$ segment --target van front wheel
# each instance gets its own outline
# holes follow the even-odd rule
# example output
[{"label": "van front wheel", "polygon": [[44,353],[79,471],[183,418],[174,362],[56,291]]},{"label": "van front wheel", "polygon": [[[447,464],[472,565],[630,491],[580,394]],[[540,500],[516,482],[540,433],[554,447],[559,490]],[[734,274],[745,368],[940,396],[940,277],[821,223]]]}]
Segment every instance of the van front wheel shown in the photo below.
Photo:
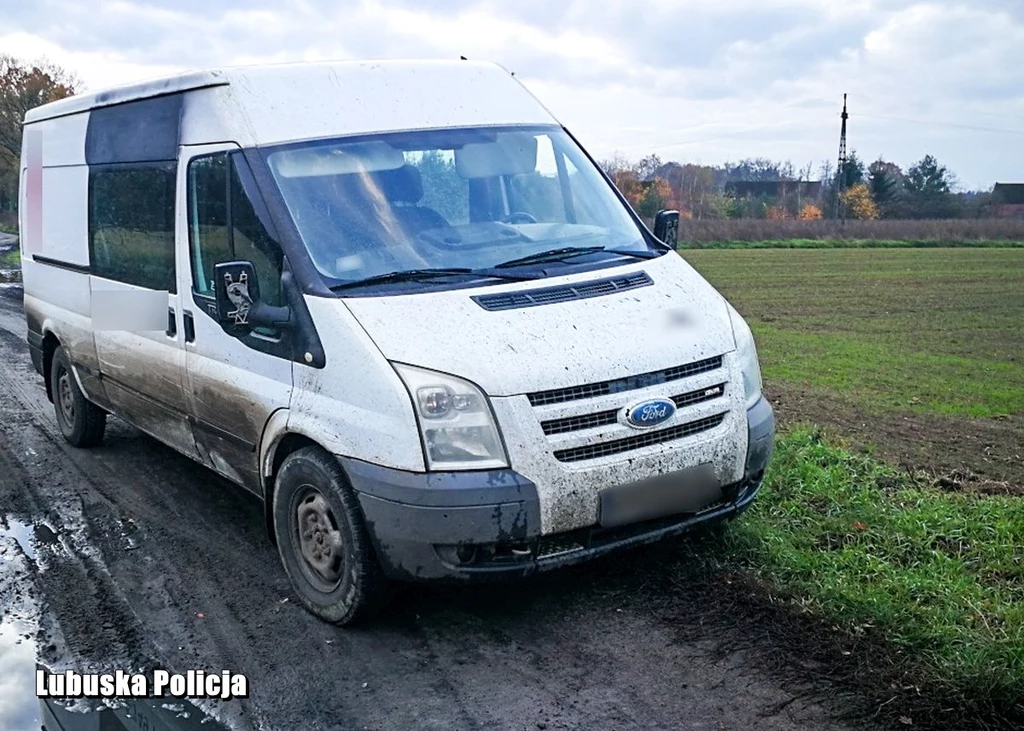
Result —
[{"label": "van front wheel", "polygon": [[66,440],[75,447],[91,447],[100,444],[103,438],[106,422],[106,412],[86,399],[79,387],[71,368],[70,361],[62,345],[56,349],[53,356],[51,368],[51,389],[58,427]]},{"label": "van front wheel", "polygon": [[382,603],[387,595],[387,583],[378,564],[372,544],[364,524],[358,500],[337,460],[320,447],[311,446],[298,450],[286,457],[278,472],[273,500],[273,519],[279,552],[285,569],[303,604],[313,613],[329,622],[344,625],[365,617]]}]

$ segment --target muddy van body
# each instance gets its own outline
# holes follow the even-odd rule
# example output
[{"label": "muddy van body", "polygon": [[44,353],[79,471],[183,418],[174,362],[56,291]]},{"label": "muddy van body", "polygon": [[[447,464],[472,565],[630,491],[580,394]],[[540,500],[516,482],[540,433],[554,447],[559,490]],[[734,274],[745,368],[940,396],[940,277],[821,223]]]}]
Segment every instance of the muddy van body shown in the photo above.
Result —
[{"label": "muddy van body", "polygon": [[641,222],[578,143],[521,84],[500,67],[474,62],[392,62],[266,66],[199,72],[54,102],[27,114],[20,176],[23,277],[31,354],[67,440],[82,448],[100,443],[107,414],[113,414],[261,497],[286,571],[308,609],[340,624],[364,614],[380,600],[389,579],[470,579],[520,576],[677,534],[701,523],[734,517],[754,500],[772,449],[775,421],[764,397],[751,331],[725,299],[674,252],[673,212],[660,214],[653,232]]}]

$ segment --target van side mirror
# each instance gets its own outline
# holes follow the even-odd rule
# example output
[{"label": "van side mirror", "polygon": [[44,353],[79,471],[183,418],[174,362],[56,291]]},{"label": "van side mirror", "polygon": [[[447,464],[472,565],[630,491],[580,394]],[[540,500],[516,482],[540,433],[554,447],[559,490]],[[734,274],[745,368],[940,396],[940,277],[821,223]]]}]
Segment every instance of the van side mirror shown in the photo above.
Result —
[{"label": "van side mirror", "polygon": [[218,321],[225,330],[232,334],[243,334],[257,327],[267,327],[277,329],[285,329],[291,326],[291,312],[289,306],[279,307],[266,305],[260,301],[259,281],[253,263],[246,261],[221,262],[215,266],[215,286]]},{"label": "van side mirror", "polygon": [[674,210],[661,210],[656,215],[654,221],[654,233],[657,238],[675,250],[678,240],[678,231],[680,215],[678,211]]}]

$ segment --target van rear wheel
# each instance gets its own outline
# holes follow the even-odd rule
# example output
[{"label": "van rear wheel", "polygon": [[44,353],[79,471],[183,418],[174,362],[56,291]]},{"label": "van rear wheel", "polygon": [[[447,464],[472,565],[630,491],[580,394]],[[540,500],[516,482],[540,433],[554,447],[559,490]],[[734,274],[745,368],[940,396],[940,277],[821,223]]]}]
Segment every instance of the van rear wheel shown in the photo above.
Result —
[{"label": "van rear wheel", "polygon": [[278,548],[285,570],[305,607],[324,620],[341,625],[349,624],[367,616],[382,605],[388,594],[388,585],[378,563],[355,493],[336,459],[320,447],[310,446],[299,450],[286,457],[278,472],[273,500],[273,519]]},{"label": "van rear wheel", "polygon": [[62,345],[56,349],[53,356],[51,368],[51,389],[58,427],[66,440],[75,447],[91,447],[102,443],[106,422],[106,412],[86,399],[79,387],[71,368],[70,361]]}]

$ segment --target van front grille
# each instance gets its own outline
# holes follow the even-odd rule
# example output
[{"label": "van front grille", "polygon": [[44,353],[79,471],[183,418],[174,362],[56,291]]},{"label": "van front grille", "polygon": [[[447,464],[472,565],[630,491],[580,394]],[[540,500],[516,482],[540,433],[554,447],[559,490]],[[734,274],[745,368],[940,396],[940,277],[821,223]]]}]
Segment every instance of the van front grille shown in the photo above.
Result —
[{"label": "van front grille", "polygon": [[619,408],[605,411],[541,422],[544,433],[549,436],[564,433],[584,430],[597,427],[615,424],[618,418]]},{"label": "van front grille", "polygon": [[663,370],[602,382],[532,393],[527,395],[532,406],[538,406],[561,403],[645,388],[711,371],[722,367],[723,355],[713,357]]},{"label": "van front grille", "polygon": [[722,413],[668,428],[621,439],[573,448],[555,451],[554,455],[557,460],[564,462],[577,462],[626,452],[687,437],[716,427],[723,422],[727,414]]},{"label": "van front grille", "polygon": [[[618,421],[618,415],[621,409],[613,409],[592,413],[545,421],[541,423],[542,429],[547,436],[589,429],[614,424]],[[715,385],[670,397],[678,409],[714,399],[724,395],[725,389],[725,383]]]}]

